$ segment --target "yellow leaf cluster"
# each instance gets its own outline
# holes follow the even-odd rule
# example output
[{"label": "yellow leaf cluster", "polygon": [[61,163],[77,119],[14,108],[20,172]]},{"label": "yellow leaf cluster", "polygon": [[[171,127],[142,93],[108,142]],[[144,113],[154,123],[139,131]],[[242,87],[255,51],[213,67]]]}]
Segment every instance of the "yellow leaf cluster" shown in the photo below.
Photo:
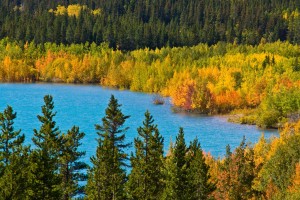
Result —
[{"label": "yellow leaf cluster", "polygon": [[71,4],[66,7],[64,6],[58,5],[55,10],[51,9],[48,11],[52,13],[52,12],[56,15],[62,15],[67,14],[69,16],[73,16],[78,17],[81,11],[84,10],[88,10],[94,15],[100,15],[101,13],[101,9],[99,8],[94,10],[88,9],[89,8],[85,5],[75,4]]}]

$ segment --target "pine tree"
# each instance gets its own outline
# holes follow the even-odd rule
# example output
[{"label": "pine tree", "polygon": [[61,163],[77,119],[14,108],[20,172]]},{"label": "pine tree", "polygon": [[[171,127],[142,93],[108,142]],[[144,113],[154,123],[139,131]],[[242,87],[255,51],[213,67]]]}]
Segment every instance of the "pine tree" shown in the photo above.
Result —
[{"label": "pine tree", "polygon": [[15,131],[13,126],[16,115],[11,106],[7,106],[3,113],[0,113],[0,170],[0,195],[1,199],[24,199],[26,192],[28,188],[28,174],[29,164],[28,160],[29,156],[29,147],[23,146],[23,144],[25,137],[23,133],[21,136],[21,130]]},{"label": "pine tree", "polygon": [[148,110],[145,114],[145,119],[143,122],[143,127],[140,127],[137,129],[139,137],[135,138],[135,155],[131,155],[131,159],[132,171],[129,177],[128,186],[129,199],[158,199],[162,194],[164,185],[163,184],[163,159],[163,139],[158,130],[157,125],[154,125],[154,120]]},{"label": "pine tree", "polygon": [[189,149],[189,172],[188,170],[189,176],[189,180],[191,187],[188,189],[190,189],[191,199],[195,199],[196,200],[200,199],[202,200],[209,199],[209,195],[214,189],[214,185],[212,185],[209,181],[210,176],[209,173],[209,167],[205,162],[205,158],[199,142],[198,143],[198,139],[196,139],[190,144]]},{"label": "pine tree", "polygon": [[60,175],[62,179],[61,187],[63,191],[63,200],[67,200],[75,196],[83,193],[83,187],[78,185],[78,181],[86,181],[86,175],[81,171],[87,168],[87,164],[78,160],[85,155],[85,151],[80,152],[77,148],[81,145],[80,141],[85,135],[84,133],[79,131],[79,127],[73,126],[67,133],[63,135],[63,141],[62,152],[60,158]]},{"label": "pine tree", "polygon": [[[1,168],[4,167],[5,168],[9,163],[9,159],[13,152],[17,150],[22,144],[23,143],[25,138],[24,134],[20,135],[21,130],[15,131],[13,126],[14,122],[14,120],[16,117],[16,113],[14,113],[12,108],[11,106],[7,106],[3,113],[0,113],[0,126],[1,130],[0,141],[0,158]],[[1,169],[0,174],[1,176],[1,172],[2,171]]]},{"label": "pine tree", "polygon": [[130,144],[124,144],[125,137],[125,133],[128,129],[128,127],[123,128],[124,123],[129,116],[124,115],[120,108],[121,106],[112,94],[110,101],[106,110],[105,111],[106,116],[102,120],[102,125],[95,125],[98,136],[99,134],[96,156],[91,158],[93,166],[90,170],[88,175],[89,177],[87,187],[87,195],[88,199],[107,200],[111,199],[114,200],[120,199],[124,199],[125,196],[124,185],[127,179],[126,174],[124,167],[128,166],[126,162],[128,160],[128,156],[124,151],[125,148],[129,147]]},{"label": "pine tree", "polygon": [[163,142],[164,140],[159,131],[155,131],[153,136],[150,139],[149,150],[150,148],[149,155],[150,157],[149,161],[149,165],[148,170],[149,168],[149,173],[151,177],[149,178],[151,181],[148,191],[149,191],[149,195],[152,196],[152,199],[157,199],[162,196],[165,185],[164,181],[165,177],[163,171],[164,166],[163,159]]},{"label": "pine tree", "polygon": [[52,96],[46,95],[44,98],[44,103],[45,103],[42,107],[42,115],[37,116],[39,120],[42,124],[39,130],[34,129],[34,136],[32,140],[36,147],[36,148],[32,153],[31,160],[33,164],[32,171],[33,171],[32,184],[32,194],[31,198],[36,199],[56,199],[62,196],[60,188],[61,181],[60,177],[58,173],[59,165],[59,156],[61,152],[62,140],[61,134],[58,127],[57,128],[56,123],[53,119],[57,112],[53,112],[54,104]]},{"label": "pine tree", "polygon": [[178,136],[176,137],[176,141],[174,147],[171,148],[171,151],[169,156],[166,161],[166,171],[167,175],[166,180],[166,190],[165,188],[163,199],[171,199],[176,200],[189,199],[190,197],[189,190],[190,184],[189,186],[188,173],[188,167],[186,159],[187,148],[185,143],[184,134],[183,128],[181,128],[180,127]]}]

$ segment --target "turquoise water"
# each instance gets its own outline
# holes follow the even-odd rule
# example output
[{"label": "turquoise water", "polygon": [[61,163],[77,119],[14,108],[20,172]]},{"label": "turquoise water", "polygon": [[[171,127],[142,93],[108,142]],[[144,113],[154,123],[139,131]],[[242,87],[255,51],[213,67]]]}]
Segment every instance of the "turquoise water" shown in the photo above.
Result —
[{"label": "turquoise water", "polygon": [[[152,104],[153,95],[133,92],[108,89],[92,85],[76,85],[54,84],[0,84],[0,113],[4,110],[7,105],[11,105],[17,113],[17,118],[15,121],[15,127],[22,130],[26,137],[26,144],[32,144],[31,140],[34,128],[39,129],[40,124],[36,116],[41,114],[41,107],[43,104],[43,96],[50,93],[54,99],[56,115],[55,120],[61,131],[65,132],[74,125],[79,126],[81,131],[85,132],[86,136],[82,141],[82,149],[86,151],[85,161],[89,163],[89,157],[95,154],[97,143],[96,141],[97,135],[93,125],[100,124],[110,97],[112,93],[119,101],[123,114],[132,116],[126,122],[126,126],[130,127],[126,134],[126,142],[132,142],[137,135],[137,127],[141,125],[144,118],[144,113],[148,109],[153,116],[158,127],[165,140],[165,152],[167,152],[170,140],[174,141],[180,126],[184,127],[185,137],[187,142],[191,141],[197,136],[204,151],[209,152],[216,157],[224,157],[226,144],[230,144],[232,148],[237,147],[241,141],[244,134],[248,142],[256,143],[263,131],[266,137],[277,136],[278,132],[275,130],[260,130],[253,126],[229,123],[225,117],[213,116],[202,116],[177,113],[172,112],[170,103],[168,101],[163,105],[156,105]],[[128,152],[133,151],[131,147]]]}]

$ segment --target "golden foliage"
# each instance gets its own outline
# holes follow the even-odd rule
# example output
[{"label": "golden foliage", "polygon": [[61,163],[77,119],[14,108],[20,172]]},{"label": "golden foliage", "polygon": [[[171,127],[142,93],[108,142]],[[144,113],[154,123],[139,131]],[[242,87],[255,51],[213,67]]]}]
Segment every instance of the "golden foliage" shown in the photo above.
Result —
[{"label": "golden foliage", "polygon": [[174,105],[182,108],[186,110],[188,110],[192,109],[192,97],[195,90],[195,81],[191,78],[190,73],[186,70],[182,72],[175,72],[173,78],[170,80],[168,90],[168,94],[172,97],[172,101]]},{"label": "golden foliage", "polygon": [[100,8],[93,10],[89,9],[86,5],[75,4],[71,4],[66,7],[64,6],[58,5],[55,10],[51,9],[48,11],[55,14],[56,15],[63,15],[67,14],[69,16],[73,16],[78,17],[81,11],[83,10],[87,10],[94,15],[101,15],[101,11],[102,12]]},{"label": "golden foliage", "polygon": [[288,189],[289,191],[289,192],[293,193],[294,191],[294,193],[298,191],[299,193],[300,187],[300,163],[299,161],[296,165],[295,169],[295,173],[292,178],[291,184]]},{"label": "golden foliage", "polygon": [[[300,51],[296,45],[281,42],[260,44],[259,46],[236,46],[232,44],[226,44],[227,52],[223,55],[218,54],[224,47],[216,45],[210,47],[202,43],[193,47],[172,48],[168,47],[154,50],[147,49],[141,49],[130,52],[124,52],[112,50],[105,43],[98,46],[94,44],[72,44],[68,46],[46,43],[44,52],[37,52],[34,43],[26,44],[21,48],[15,43],[4,43],[0,59],[0,81],[23,81],[25,74],[30,73],[25,77],[35,77],[31,79],[46,81],[60,81],[70,83],[98,83],[102,85],[139,91],[161,93],[166,96],[170,96],[174,105],[187,110],[196,110],[202,113],[227,113],[235,109],[245,109],[261,107],[267,110],[271,107],[267,104],[261,105],[267,98],[284,90],[289,91],[300,86],[300,75],[295,69],[296,56]],[[78,4],[74,4],[67,7],[59,6],[53,11],[57,14],[79,15],[80,11],[89,8]],[[30,70],[23,67],[17,68],[18,63],[22,66],[27,65]],[[202,56],[192,56],[198,53]]]}]

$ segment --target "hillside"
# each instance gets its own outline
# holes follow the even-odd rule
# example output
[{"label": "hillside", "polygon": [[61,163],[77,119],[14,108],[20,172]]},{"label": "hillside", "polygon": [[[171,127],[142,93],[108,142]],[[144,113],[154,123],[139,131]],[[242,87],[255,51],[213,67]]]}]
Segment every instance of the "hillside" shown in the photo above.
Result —
[{"label": "hillside", "polygon": [[191,46],[200,43],[215,44],[220,41],[242,44],[258,44],[262,41],[271,42],[279,40],[296,44],[300,44],[300,19],[299,15],[300,1],[296,0],[270,0],[266,1],[256,0],[151,0],[144,1],[132,0],[112,0],[108,1],[102,0],[71,0],[67,1],[59,0],[54,1],[44,0],[0,0],[0,38],[8,37],[18,41],[34,41],[38,43],[50,42],[60,44],[83,43],[87,42],[99,44],[103,42],[108,42],[110,47],[122,50],[130,50],[147,47],[153,49],[165,46]]}]

